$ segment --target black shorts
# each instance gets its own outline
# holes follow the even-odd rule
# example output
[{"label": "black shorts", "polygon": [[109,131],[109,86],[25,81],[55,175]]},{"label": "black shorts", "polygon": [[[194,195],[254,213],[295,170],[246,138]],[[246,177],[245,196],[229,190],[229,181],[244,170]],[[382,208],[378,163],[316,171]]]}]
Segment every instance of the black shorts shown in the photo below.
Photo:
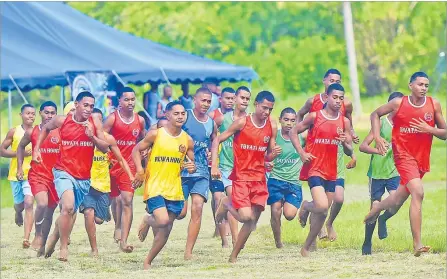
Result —
[{"label": "black shorts", "polygon": [[94,210],[95,217],[96,217],[106,222],[110,221],[111,219],[109,208],[110,204],[110,200],[109,193],[105,193],[98,191],[92,187],[90,187],[89,193],[85,196],[83,201],[79,208],[79,213],[83,213],[85,209],[90,208]]},{"label": "black shorts", "polygon": [[310,189],[317,186],[322,186],[325,190],[325,192],[328,192],[335,193],[336,181],[332,181],[326,180],[321,177],[317,176],[312,176],[308,178],[308,182]]},{"label": "black shorts", "polygon": [[389,192],[393,190],[397,190],[398,187],[400,183],[400,176],[397,176],[392,178],[386,179],[378,179],[370,178],[369,188],[370,194],[371,201],[380,200],[385,192],[385,189]]}]

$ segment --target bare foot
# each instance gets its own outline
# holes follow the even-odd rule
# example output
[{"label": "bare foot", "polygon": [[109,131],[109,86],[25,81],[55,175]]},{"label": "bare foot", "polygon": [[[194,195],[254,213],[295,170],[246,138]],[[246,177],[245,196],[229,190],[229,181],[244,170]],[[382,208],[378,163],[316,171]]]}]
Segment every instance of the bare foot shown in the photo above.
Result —
[{"label": "bare foot", "polygon": [[20,227],[23,226],[23,216],[22,212],[16,212],[15,215],[15,224]]},{"label": "bare foot", "polygon": [[276,248],[280,249],[283,248],[283,243],[281,242],[275,242]]},{"label": "bare foot", "polygon": [[145,260],[143,267],[144,270],[149,270],[151,267],[151,263],[147,263]]},{"label": "bare foot", "polygon": [[215,230],[212,237],[215,238],[219,237],[221,235],[219,233],[217,224],[216,223]]},{"label": "bare foot", "polygon": [[69,236],[67,244],[68,245],[72,244],[71,243],[71,238]]},{"label": "bare foot", "polygon": [[191,253],[185,253],[184,255],[184,259],[187,260],[192,260],[193,256]]},{"label": "bare foot", "polygon": [[309,248],[309,252],[313,252],[317,251],[317,247],[316,240],[314,240]]},{"label": "bare foot", "polygon": [[334,226],[326,225],[327,230],[328,234],[328,237],[331,242],[335,241],[337,238],[337,234],[333,227]]},{"label": "bare foot", "polygon": [[22,243],[23,250],[24,249],[28,249],[29,248],[31,244],[30,244],[29,240],[25,239],[24,239]]},{"label": "bare foot", "polygon": [[40,248],[43,240],[41,236],[35,236],[32,242],[31,243],[31,248],[36,251],[38,251]]},{"label": "bare foot", "polygon": [[224,218],[226,216],[227,212],[226,206],[225,206],[228,201],[228,197],[224,196],[219,201],[218,207],[217,207],[215,215],[216,217],[215,216],[216,223],[220,224]]},{"label": "bare foot", "polygon": [[370,212],[366,215],[364,219],[364,223],[369,224],[374,223],[379,216],[380,212],[379,208],[378,207],[378,201],[374,201],[371,208]]},{"label": "bare foot", "polygon": [[428,253],[430,251],[431,247],[429,246],[423,246],[417,249],[415,249],[414,254],[415,257],[419,257],[420,256],[424,253]]},{"label": "bare foot", "polygon": [[146,238],[150,228],[150,224],[149,226],[147,219],[150,218],[146,215],[145,215],[140,225],[138,232],[138,237],[141,242],[144,242],[145,238]]},{"label": "bare foot", "polygon": [[231,263],[236,263],[237,261],[237,257],[230,256],[229,261]]},{"label": "bare foot", "polygon": [[114,239],[115,243],[119,243],[121,239],[121,229],[115,229],[114,234]]},{"label": "bare foot", "polygon": [[68,261],[68,249],[61,249],[60,252],[58,259],[59,261],[66,262]]},{"label": "bare foot", "polygon": [[323,226],[318,235],[318,237],[320,240],[327,239],[328,237],[328,232],[326,230],[325,226]]},{"label": "bare foot", "polygon": [[304,205],[308,203],[307,201],[303,201],[303,202],[300,208],[298,215],[299,218],[298,219],[302,227],[304,228],[306,225],[309,214],[309,211],[307,211],[304,209]]},{"label": "bare foot", "polygon": [[120,242],[120,250],[126,253],[132,253],[134,248],[132,245],[128,245],[128,244],[121,241]]},{"label": "bare foot", "polygon": [[309,257],[310,255],[310,251],[309,251],[305,249],[303,248],[305,247],[302,247],[300,252],[303,257]]},{"label": "bare foot", "polygon": [[45,253],[45,245],[41,245],[39,249],[37,251],[37,257],[40,257],[44,255]]},{"label": "bare foot", "polygon": [[55,250],[55,246],[56,246],[58,240],[58,236],[53,233],[54,234],[51,234],[47,241],[47,248],[45,254],[45,258],[49,258]]},{"label": "bare foot", "polygon": [[98,249],[94,249],[96,250],[92,250],[90,254],[93,258],[97,258],[98,256]]}]

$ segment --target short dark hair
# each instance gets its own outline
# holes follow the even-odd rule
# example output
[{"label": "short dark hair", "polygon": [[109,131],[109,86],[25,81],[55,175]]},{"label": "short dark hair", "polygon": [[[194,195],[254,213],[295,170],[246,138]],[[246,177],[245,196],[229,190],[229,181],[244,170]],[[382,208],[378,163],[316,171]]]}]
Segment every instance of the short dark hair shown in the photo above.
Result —
[{"label": "short dark hair", "polygon": [[410,83],[411,83],[417,79],[419,77],[421,77],[429,79],[428,75],[424,72],[420,71],[419,72],[415,72],[411,77],[410,79]]},{"label": "short dark hair", "polygon": [[296,116],[296,111],[292,108],[290,107],[286,107],[288,108],[285,108],[282,110],[280,114],[280,118],[281,118],[285,115],[284,114],[288,113],[295,114]]},{"label": "short dark hair", "polygon": [[21,111],[22,114],[24,110],[29,107],[30,108],[35,108],[33,105],[29,104],[24,104],[23,106],[22,104]]},{"label": "short dark hair", "polygon": [[392,99],[397,98],[401,98],[405,95],[403,93],[399,92],[395,91],[397,92],[392,92],[389,97],[388,100],[389,103]]},{"label": "short dark hair", "polygon": [[173,107],[177,105],[181,105],[183,107],[182,103],[180,101],[176,100],[174,101],[173,101],[167,104],[165,109],[166,113],[167,111],[171,111]]},{"label": "short dark hair", "polygon": [[55,109],[57,113],[57,106],[54,102],[50,101],[45,101],[45,102],[41,104],[40,109],[39,111],[43,111],[45,107],[51,107],[55,108]]},{"label": "short dark hair", "polygon": [[249,88],[245,86],[242,86],[238,87],[235,94],[237,95],[241,92],[239,91],[246,91],[250,93],[251,95],[251,92]]},{"label": "short dark hair", "polygon": [[203,93],[212,95],[212,92],[206,87],[201,87],[197,89],[195,93],[195,95],[200,94],[198,93]]},{"label": "short dark hair", "polygon": [[161,124],[160,124],[162,120],[166,120],[168,119],[164,116],[162,117],[161,117],[157,123],[157,128],[161,128]]},{"label": "short dark hair", "polygon": [[130,87],[126,87],[128,86],[124,87],[123,87],[118,90],[117,90],[116,94],[117,92],[117,98],[120,99],[123,95],[124,93],[131,92],[135,94],[135,91]]},{"label": "short dark hair", "polygon": [[101,114],[101,116],[103,116],[103,112],[99,109],[97,108],[93,108],[92,114],[95,113]]},{"label": "short dark hair", "polygon": [[331,94],[334,90],[341,91],[345,92],[345,91],[344,87],[340,84],[336,83],[334,83],[330,85],[329,86],[327,90],[326,94]]},{"label": "short dark hair", "polygon": [[222,95],[225,93],[230,93],[234,94],[236,93],[234,89],[230,87],[226,87],[222,89],[221,94]]},{"label": "short dark hair", "polygon": [[83,98],[87,97],[95,99],[95,98],[91,92],[87,91],[83,91],[81,92],[77,95],[75,100],[76,102],[80,102]]},{"label": "short dark hair", "polygon": [[262,102],[265,100],[269,101],[270,102],[275,102],[275,99],[273,94],[269,91],[262,91],[258,93],[255,99],[255,102],[261,103]]},{"label": "short dark hair", "polygon": [[340,78],[342,77],[340,71],[334,68],[330,68],[332,69],[328,69],[324,76],[325,79],[327,77],[331,74],[336,74],[340,76]]}]

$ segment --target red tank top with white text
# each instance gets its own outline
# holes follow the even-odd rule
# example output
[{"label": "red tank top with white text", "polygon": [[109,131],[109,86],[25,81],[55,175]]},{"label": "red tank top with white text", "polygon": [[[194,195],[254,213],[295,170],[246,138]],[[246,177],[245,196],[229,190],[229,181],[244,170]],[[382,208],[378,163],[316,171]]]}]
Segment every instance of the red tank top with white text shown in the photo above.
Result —
[{"label": "red tank top with white text", "polygon": [[393,118],[392,142],[392,146],[395,162],[397,164],[403,160],[416,160],[420,171],[425,172],[429,172],[430,168],[430,154],[432,145],[433,135],[426,133],[420,133],[410,127],[410,122],[414,119],[421,119],[434,128],[435,124],[434,115],[435,111],[433,101],[431,97],[425,97],[425,100],[423,104],[419,106],[412,104],[409,96],[404,96],[397,112]]},{"label": "red tank top with white text", "polygon": [[[134,113],[133,119],[131,121],[127,122],[122,118],[118,110],[114,112],[115,116],[115,121],[110,131],[110,133],[115,139],[123,157],[127,162],[129,166],[132,173],[135,173],[135,165],[132,158],[132,151],[136,144],[137,144],[137,140],[140,134],[143,130],[143,128],[139,120],[138,114]],[[114,164],[110,172],[117,172],[124,171],[119,164]]]},{"label": "red tank top with white text", "polygon": [[316,158],[303,165],[300,175],[300,180],[304,181],[313,176],[317,176],[330,181],[335,181],[337,177],[337,152],[340,141],[336,139],[340,133],[344,132],[344,117],[339,113],[337,118],[332,119],[324,114],[324,110],[316,111],[316,116],[314,123],[309,131],[308,139],[306,143],[305,151],[312,154]]},{"label": "red tank top with white text", "polygon": [[[310,110],[309,113],[319,111],[323,109],[325,103],[323,100],[323,95],[321,94],[316,94],[313,99],[312,105]],[[344,101],[340,109],[341,115],[345,116],[346,109],[345,108]]]},{"label": "red tank top with white text", "polygon": [[263,125],[259,127],[254,124],[251,115],[247,115],[246,118],[246,123],[243,129],[235,134],[233,143],[234,161],[234,166],[229,178],[232,180],[241,181],[265,181],[265,153],[269,144],[272,134],[272,128],[270,119],[267,119]]},{"label": "red tank top with white text", "polygon": [[[41,163],[37,163],[31,160],[31,168],[29,172],[28,177],[37,176],[43,179],[49,180],[53,181],[53,176],[52,169],[55,165],[59,155],[60,151],[60,145],[61,141],[60,139],[59,128],[51,131],[50,132],[47,137],[42,143],[40,147],[40,150],[42,161]],[[33,152],[35,147],[41,131],[40,125],[36,125],[33,129],[31,135],[31,142]]]},{"label": "red tank top with white text", "polygon": [[[93,161],[94,150],[95,148],[93,141],[85,134],[86,127],[85,126],[88,120],[95,128],[92,117],[84,122],[77,122],[74,118],[74,114],[69,114],[60,128],[60,136],[61,142],[59,155],[55,165],[56,169],[64,171],[68,173],[76,179],[83,180],[90,179],[90,173]],[[96,129],[94,128],[93,132],[96,137]]]},{"label": "red tank top with white text", "polygon": [[214,111],[214,116],[210,118],[212,118],[214,120],[218,117],[224,114],[222,113],[220,108],[219,108],[215,110]]}]

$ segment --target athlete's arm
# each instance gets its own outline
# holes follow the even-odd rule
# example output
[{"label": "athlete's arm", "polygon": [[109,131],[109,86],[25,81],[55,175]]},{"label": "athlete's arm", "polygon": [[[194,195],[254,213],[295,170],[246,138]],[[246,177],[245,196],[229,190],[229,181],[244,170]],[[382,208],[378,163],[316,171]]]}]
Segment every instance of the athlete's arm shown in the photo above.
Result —
[{"label": "athlete's arm", "polygon": [[142,116],[138,116],[139,124],[140,122],[140,127],[142,127],[142,129],[137,140],[139,141],[143,139],[145,137],[146,133],[147,132],[145,128],[146,126],[145,120]]},{"label": "athlete's arm", "polygon": [[279,145],[276,145],[276,138],[278,130],[276,121],[272,119],[269,121],[271,122],[272,130],[272,135],[269,141],[269,143],[266,156],[265,155],[265,160],[268,161],[272,161],[280,154],[281,154],[282,149],[281,148]]},{"label": "athlete's arm", "polygon": [[299,109],[296,115],[297,115],[297,122],[301,122],[306,114],[310,112],[311,106],[312,108],[313,97],[310,97],[312,98],[307,99],[303,107]]},{"label": "athlete's arm", "polygon": [[381,155],[385,155],[389,147],[389,143],[384,139],[380,136],[380,117],[397,111],[402,101],[402,98],[396,98],[381,106],[371,113],[370,117],[371,123],[371,129],[374,139],[376,143],[376,146],[380,154]]},{"label": "athlete's arm", "polygon": [[40,147],[42,143],[47,137],[50,131],[61,127],[65,120],[67,116],[63,116],[57,115],[57,116],[53,118],[47,123],[43,126],[41,130],[35,146],[34,149],[33,153],[32,160],[38,163],[42,162],[40,151]]},{"label": "athlete's arm", "polygon": [[349,119],[351,126],[352,127],[350,133],[352,137],[354,143],[357,144],[359,143],[359,138],[356,134],[353,127],[352,117],[353,109],[353,105],[351,101],[347,99],[344,99],[345,111],[345,117]]},{"label": "athlete's arm", "polygon": [[[106,140],[104,136],[104,132],[103,130],[102,123],[99,118],[95,115],[92,116],[92,117],[94,125],[95,125],[96,135],[92,133],[87,132],[87,134],[97,148],[104,153],[108,152],[109,148],[109,144]],[[86,129],[91,129],[90,125],[92,125],[88,122]]]},{"label": "athlete's arm", "polygon": [[189,136],[188,137],[188,148],[186,154],[186,159],[183,163],[183,168],[187,170],[190,174],[195,172],[196,171],[196,167],[194,161],[195,160],[194,153],[194,143],[193,139]]},{"label": "athlete's arm", "polygon": [[374,138],[372,132],[373,131],[370,131],[359,147],[359,151],[368,154],[380,154],[377,148],[372,147],[369,145],[373,142]]},{"label": "athlete's arm", "polygon": [[221,124],[222,125],[224,117],[223,113],[222,115],[217,116],[214,120],[217,126],[217,128],[220,128]]},{"label": "athlete's arm", "polygon": [[132,184],[134,188],[137,188],[141,186],[145,178],[144,171],[141,161],[142,161],[141,152],[142,151],[147,150],[152,147],[153,144],[156,138],[158,131],[159,130],[150,130],[146,135],[143,140],[142,140],[136,144],[132,151],[132,158],[136,167],[136,174],[134,180]]},{"label": "athlete's arm", "polygon": [[215,114],[215,110],[211,111],[208,113],[208,116],[212,119],[214,119]]},{"label": "athlete's arm", "polygon": [[110,135],[110,131],[115,121],[115,113],[113,113],[109,115],[103,125],[103,128],[104,132],[109,133]]},{"label": "athlete's arm", "polygon": [[16,156],[16,151],[8,150],[8,149],[11,145],[13,140],[13,136],[15,132],[15,128],[13,128],[8,131],[8,132],[0,147],[0,155],[5,158],[15,158]]},{"label": "athlete's arm", "polygon": [[316,115],[317,114],[315,112],[309,113],[303,121],[299,122],[289,131],[290,139],[294,147],[297,151],[298,152],[303,163],[306,163],[310,161],[314,158],[315,158],[312,154],[308,153],[305,152],[300,143],[298,135],[299,134],[310,128],[312,124],[313,125]]},{"label": "athlete's arm", "polygon": [[130,179],[130,181],[133,181],[134,180],[134,176],[133,176],[127,163],[126,160],[124,160],[120,151],[117,145],[117,143],[115,139],[112,135],[108,134],[104,136],[106,140],[109,144],[111,152],[113,153],[115,157],[118,162]]},{"label": "athlete's arm", "polygon": [[19,143],[17,150],[17,171],[16,176],[19,181],[23,180],[23,175],[24,175],[22,167],[23,165],[24,157],[26,156],[30,156],[29,154],[25,154],[25,148],[31,141],[31,134],[33,129],[31,128],[27,130]]},{"label": "athlete's arm", "polygon": [[435,127],[433,127],[429,125],[422,119],[417,119],[413,118],[413,119],[414,120],[410,121],[410,126],[415,129],[422,133],[429,133],[433,135],[442,140],[446,140],[447,135],[446,124],[446,123],[443,117],[442,112],[441,106],[438,100],[434,99],[433,98],[434,108],[434,113]]},{"label": "athlete's arm", "polygon": [[164,113],[162,111],[162,107],[161,103],[158,103],[157,106],[157,110],[156,115],[158,119],[162,118],[164,115]]},{"label": "athlete's arm", "polygon": [[351,126],[350,122],[348,118],[344,117],[344,122],[345,126],[343,135],[341,135],[342,141],[343,148],[346,155],[352,157],[353,155],[353,150],[351,132]]}]

